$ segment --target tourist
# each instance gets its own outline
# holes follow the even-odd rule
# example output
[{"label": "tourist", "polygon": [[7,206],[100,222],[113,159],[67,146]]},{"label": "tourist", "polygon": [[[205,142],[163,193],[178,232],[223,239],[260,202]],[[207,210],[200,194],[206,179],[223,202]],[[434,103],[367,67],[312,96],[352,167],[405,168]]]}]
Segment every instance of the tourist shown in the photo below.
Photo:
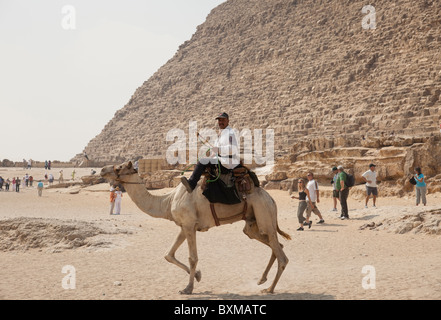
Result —
[{"label": "tourist", "polygon": [[122,195],[122,191],[119,190],[121,189],[117,186],[115,189],[115,215],[119,215],[121,212]]},{"label": "tourist", "polygon": [[32,167],[32,161],[30,158],[27,163],[27,169],[31,169]]},{"label": "tourist", "polygon": [[420,167],[416,167],[414,171],[415,172],[416,188],[416,206],[418,206],[420,202],[421,198],[424,206],[426,206],[426,186],[425,179],[424,175],[423,175]]},{"label": "tourist", "polygon": [[19,192],[20,188],[20,184],[21,182],[18,176],[15,181],[16,183],[16,187],[15,191],[18,192]]},{"label": "tourist", "polygon": [[0,191],[4,190],[1,188],[3,188],[4,180],[0,175]]},{"label": "tourist", "polygon": [[373,206],[375,209],[376,205],[376,199],[378,194],[377,183],[377,178],[376,165],[372,163],[369,166],[369,170],[366,171],[362,176],[363,178],[366,182],[366,191],[365,208],[368,208],[368,203],[371,193],[373,197]]},{"label": "tourist", "polygon": [[195,189],[200,178],[206,168],[216,166],[219,164],[221,172],[228,172],[228,170],[232,170],[240,164],[240,159],[237,153],[239,152],[238,147],[238,141],[233,129],[229,125],[229,117],[227,113],[222,113],[215,118],[218,122],[218,126],[222,132],[215,143],[215,147],[211,148],[212,153],[210,158],[205,158],[198,161],[192,174],[188,180],[186,177],[181,177],[181,181],[189,194]]},{"label": "tourist", "polygon": [[9,178],[7,178],[5,182],[5,191],[9,191],[10,184],[11,182]]},{"label": "tourist", "polygon": [[37,185],[38,192],[38,196],[41,197],[42,195],[42,193],[44,186],[43,182],[40,179]]},{"label": "tourist", "polygon": [[337,211],[337,199],[339,202],[339,192],[340,191],[336,190],[336,183],[338,176],[338,171],[337,167],[333,167],[332,170],[332,171],[334,175],[332,180],[331,183],[333,186],[333,207],[332,211],[336,212]]},{"label": "tourist", "polygon": [[306,186],[309,192],[306,200],[308,205],[306,211],[306,220],[303,225],[309,225],[310,228],[312,222],[309,221],[311,216],[311,212],[314,212],[320,219],[318,223],[320,224],[325,222],[318,208],[317,207],[317,203],[321,202],[320,201],[318,184],[314,178],[312,171],[307,174],[307,179],[309,180]]},{"label": "tourist", "polygon": [[63,183],[64,182],[63,171],[64,170],[60,170],[59,175],[59,183]]},{"label": "tourist", "polygon": [[115,186],[111,186],[110,191],[110,215],[114,215],[113,214],[115,203],[116,194],[115,191]]},{"label": "tourist", "polygon": [[50,173],[48,179],[49,177],[49,185],[52,185],[54,181],[54,175],[53,177],[52,173]]},{"label": "tourist", "polygon": [[50,159],[48,162],[48,170],[51,170],[51,167],[52,163]]},{"label": "tourist", "polygon": [[12,190],[15,191],[16,187],[16,181],[15,177],[13,177],[12,184]]},{"label": "tourist", "polygon": [[33,176],[29,176],[29,183],[30,187],[33,187]]},{"label": "tourist", "polygon": [[25,175],[21,181],[22,187],[24,189],[26,185],[26,180],[27,182],[26,177]]},{"label": "tourist", "polygon": [[75,176],[76,172],[74,169],[71,175],[72,177],[72,181],[76,180],[75,179]]},{"label": "tourist", "polygon": [[26,174],[24,178],[24,184],[27,188],[29,185],[29,176],[26,172]]},{"label": "tourist", "polygon": [[49,161],[45,160],[45,166],[44,167],[46,171],[48,168],[48,162]]},{"label": "tourist", "polygon": [[[297,216],[300,227],[296,230],[298,231],[302,231],[304,230],[303,226],[306,219],[303,215],[303,214],[307,207],[307,198],[310,199],[309,195],[309,191],[306,187],[305,185],[305,181],[302,179],[298,179],[298,189],[299,195],[298,197],[294,196],[291,196],[291,198],[300,200],[299,201],[297,213]],[[308,224],[310,229],[311,227],[311,222]],[[290,191],[291,194],[293,188]]]},{"label": "tourist", "polygon": [[340,201],[341,207],[341,215],[340,217],[343,221],[345,219],[349,219],[348,208],[347,201],[349,193],[349,188],[345,184],[347,180],[347,175],[345,171],[344,173],[344,169],[341,165],[337,167],[337,168],[339,172],[338,177],[336,183],[336,188],[339,192]]}]

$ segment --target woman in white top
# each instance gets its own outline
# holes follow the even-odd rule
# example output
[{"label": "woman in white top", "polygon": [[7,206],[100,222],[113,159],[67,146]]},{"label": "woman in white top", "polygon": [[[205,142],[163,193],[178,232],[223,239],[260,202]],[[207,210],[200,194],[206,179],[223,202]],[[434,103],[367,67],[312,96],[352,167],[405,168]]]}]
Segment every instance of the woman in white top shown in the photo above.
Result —
[{"label": "woman in white top", "polygon": [[113,214],[118,215],[119,215],[121,211],[122,196],[122,192],[119,187],[116,187],[114,193],[115,191],[115,207],[114,205],[115,213]]}]

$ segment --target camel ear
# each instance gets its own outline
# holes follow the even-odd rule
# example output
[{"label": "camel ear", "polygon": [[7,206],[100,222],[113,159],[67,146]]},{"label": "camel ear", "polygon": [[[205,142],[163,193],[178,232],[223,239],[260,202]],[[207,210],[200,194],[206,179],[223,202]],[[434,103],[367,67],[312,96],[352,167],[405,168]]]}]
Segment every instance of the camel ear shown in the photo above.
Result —
[{"label": "camel ear", "polygon": [[127,167],[128,165],[128,169],[132,168],[132,163],[133,162],[129,161]]}]

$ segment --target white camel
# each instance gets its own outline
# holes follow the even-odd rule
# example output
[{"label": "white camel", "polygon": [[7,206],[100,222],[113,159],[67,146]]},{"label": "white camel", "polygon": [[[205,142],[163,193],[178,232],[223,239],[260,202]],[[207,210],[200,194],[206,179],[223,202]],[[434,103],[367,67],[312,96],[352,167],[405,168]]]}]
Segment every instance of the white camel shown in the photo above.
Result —
[{"label": "white camel", "polygon": [[[194,279],[200,282],[201,274],[196,268],[198,257],[196,242],[196,231],[205,231],[217,225],[210,209],[210,203],[202,193],[199,185],[192,193],[188,193],[185,187],[181,183],[168,194],[159,196],[151,194],[145,186],[143,181],[130,161],[120,165],[104,167],[101,172],[101,176],[110,181],[116,181],[122,184],[130,197],[139,209],[153,217],[166,219],[175,222],[181,229],[173,245],[165,257],[167,261],[176,265],[186,271],[189,275],[189,282],[185,289],[179,292],[183,294],[192,294],[194,286]],[[256,188],[253,192],[247,196],[247,205],[245,215],[245,226],[243,231],[249,238],[258,240],[271,248],[272,252],[269,262],[258,284],[266,282],[268,273],[277,258],[278,264],[277,273],[270,287],[261,292],[268,293],[273,293],[277,283],[289,260],[283,251],[283,246],[279,243],[277,233],[289,241],[290,236],[279,229],[277,221],[277,206],[272,197],[263,188]],[[221,224],[232,223],[242,220],[242,215],[236,215],[244,209],[244,204],[240,203],[235,205],[215,204],[215,211]],[[184,241],[187,240],[189,251],[189,267],[175,259],[175,253]]]}]

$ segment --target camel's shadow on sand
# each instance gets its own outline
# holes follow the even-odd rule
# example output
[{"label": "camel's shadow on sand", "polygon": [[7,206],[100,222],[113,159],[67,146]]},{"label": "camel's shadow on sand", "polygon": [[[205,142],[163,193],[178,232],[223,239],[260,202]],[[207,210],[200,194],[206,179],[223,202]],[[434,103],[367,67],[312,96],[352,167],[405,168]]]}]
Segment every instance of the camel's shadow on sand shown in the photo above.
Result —
[{"label": "camel's shadow on sand", "polygon": [[188,296],[188,300],[334,300],[334,297],[331,295],[322,293],[320,294],[314,294],[305,292],[291,293],[285,293],[263,294],[254,294],[248,295],[229,293],[222,293],[218,294],[208,291],[204,292],[198,293],[193,293],[192,295]]}]

